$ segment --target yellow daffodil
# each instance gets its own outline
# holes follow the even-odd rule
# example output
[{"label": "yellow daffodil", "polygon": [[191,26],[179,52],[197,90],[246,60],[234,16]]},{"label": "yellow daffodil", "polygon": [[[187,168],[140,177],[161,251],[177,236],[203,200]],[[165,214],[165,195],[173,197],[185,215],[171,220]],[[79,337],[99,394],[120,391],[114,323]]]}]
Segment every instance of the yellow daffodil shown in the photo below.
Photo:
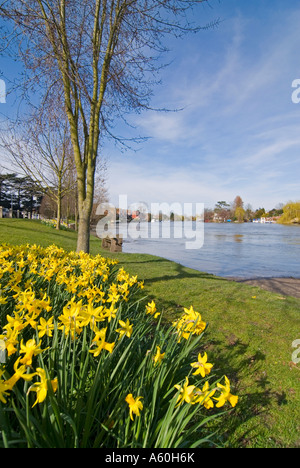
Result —
[{"label": "yellow daffodil", "polygon": [[52,308],[50,305],[50,298],[46,296],[48,295],[45,293],[42,299],[36,299],[34,304],[35,308],[41,311],[44,310],[47,312],[49,312],[53,309]]},{"label": "yellow daffodil", "polygon": [[80,312],[80,326],[83,327],[89,325],[91,325],[92,330],[93,329],[97,322],[103,321],[105,320],[103,310],[103,306],[97,307],[95,308],[93,304],[93,300],[91,299],[88,304],[88,305],[82,307],[81,311]]},{"label": "yellow daffodil", "polygon": [[118,293],[114,291],[115,292],[109,292],[108,294],[108,298],[106,300],[107,303],[111,303],[110,302],[114,303],[118,302],[119,298],[120,298],[120,294],[118,294]]},{"label": "yellow daffodil", "polygon": [[137,283],[138,278],[136,274],[135,276],[131,276],[128,280],[128,283],[130,287]]},{"label": "yellow daffodil", "polygon": [[24,356],[20,361],[21,363],[26,365],[29,366],[32,364],[32,358],[43,352],[40,347],[40,344],[36,344],[36,343],[35,339],[31,339],[26,342],[26,345],[24,345],[23,340],[23,338],[20,345],[20,353],[25,355]]},{"label": "yellow daffodil", "polygon": [[9,315],[6,316],[7,320],[8,323],[2,328],[5,330],[12,329],[18,332],[20,331],[24,328],[24,324],[23,319],[16,311],[13,317]]},{"label": "yellow daffodil", "polygon": [[141,401],[140,401],[143,397],[140,396],[136,398],[134,398],[132,394],[128,394],[125,399],[129,406],[130,415],[130,419],[133,420],[133,414],[134,414],[139,417],[140,415],[140,411],[144,410],[143,409],[143,405]]},{"label": "yellow daffodil", "polygon": [[97,347],[89,351],[90,353],[94,354],[94,358],[95,357],[99,356],[102,350],[104,349],[111,353],[112,353],[115,343],[108,343],[105,341],[107,328],[102,328],[104,329],[98,330],[97,329],[95,337],[93,340]]},{"label": "yellow daffodil", "polygon": [[119,292],[124,295],[125,294],[128,292],[129,284],[126,282],[123,283],[118,285],[118,292]]},{"label": "yellow daffodil", "polygon": [[24,291],[21,291],[17,293],[14,297],[15,298],[17,302],[16,309],[19,311],[26,310],[30,313],[33,309],[33,305],[32,305],[35,299],[35,294],[30,287]]},{"label": "yellow daffodil", "polygon": [[105,317],[108,318],[108,322],[110,323],[112,319],[114,319],[115,318],[118,311],[117,307],[116,309],[113,302],[110,307],[111,308],[105,308]]},{"label": "yellow daffodil", "polygon": [[156,348],[157,350],[156,354],[153,359],[155,364],[160,364],[165,355],[165,353],[161,353],[161,349],[158,345]]},{"label": "yellow daffodil", "polygon": [[84,289],[84,288],[77,294],[79,298],[80,297],[85,297],[89,300],[88,301],[92,300],[94,303],[98,303],[100,302],[104,303],[105,302],[104,298],[106,293],[99,288],[95,286],[94,286]]},{"label": "yellow daffodil", "polygon": [[181,318],[173,323],[173,326],[175,326],[179,335],[179,343],[181,340],[181,338],[188,339],[192,334],[200,335],[203,333],[206,327],[206,322],[202,321],[201,314],[195,311],[191,305],[190,309],[184,308],[184,313]]},{"label": "yellow daffodil", "polygon": [[40,319],[40,325],[37,325],[37,329],[39,330],[38,334],[39,338],[41,338],[45,335],[49,337],[52,337],[52,333],[54,329],[54,325],[53,323],[54,317],[52,316],[47,322],[42,316]]},{"label": "yellow daffodil", "polygon": [[214,404],[212,398],[215,393],[216,389],[210,390],[209,388],[209,384],[210,383],[206,382],[203,387],[202,390],[198,389],[198,388],[194,390],[194,398],[192,402],[192,404],[196,404],[198,403],[202,405],[207,409],[213,408]]},{"label": "yellow daffodil", "polygon": [[157,312],[156,305],[154,301],[152,299],[152,302],[147,304],[146,309],[146,314],[150,314],[151,315],[155,317],[153,318],[157,318],[160,314],[161,313]]},{"label": "yellow daffodil", "polygon": [[7,401],[5,397],[6,397],[10,394],[6,392],[10,389],[6,381],[2,379],[2,374],[3,376],[4,372],[3,370],[0,370],[0,401],[5,404],[6,404]]},{"label": "yellow daffodil", "polygon": [[221,393],[219,397],[213,399],[217,401],[216,407],[220,408],[220,407],[224,406],[227,401],[231,404],[232,407],[235,407],[238,401],[238,396],[235,396],[230,393],[230,383],[229,379],[225,376],[225,385],[218,383],[217,386],[221,391]]},{"label": "yellow daffodil", "polygon": [[7,303],[7,298],[0,296],[0,305],[8,304]]},{"label": "yellow daffodil", "polygon": [[21,358],[20,356],[15,363],[14,366],[14,374],[11,378],[6,381],[7,386],[8,386],[11,390],[16,383],[16,382],[22,378],[23,380],[27,381],[31,381],[32,379],[36,374],[36,373],[29,374],[27,371],[28,367],[24,364],[19,367],[19,366]]},{"label": "yellow daffodil", "polygon": [[[42,403],[45,399],[47,395],[48,389],[48,381],[45,370],[41,368],[37,368],[36,371],[36,375],[38,375],[40,379],[40,382],[35,383],[30,387],[29,391],[33,391],[37,393],[37,398],[35,402],[32,407],[39,403]],[[55,379],[50,382],[52,386],[53,392],[56,392],[58,387],[58,383],[57,379]]]},{"label": "yellow daffodil", "polygon": [[38,324],[37,318],[38,320],[40,313],[40,311],[34,311],[34,310],[30,313],[26,314],[25,319],[24,325],[26,326],[29,325],[34,329],[36,329]]},{"label": "yellow daffodil", "polygon": [[207,382],[206,381],[201,391],[200,388],[195,388],[194,393],[194,398],[192,402],[190,402],[194,405],[198,403],[198,404],[202,405],[207,409],[209,409],[214,407],[214,403],[212,400],[213,395],[215,394],[216,390],[215,388],[211,390],[209,387],[209,383]]},{"label": "yellow daffodil", "polygon": [[117,276],[117,281],[120,282],[124,281],[128,281],[129,277],[129,274],[122,268],[120,268]]},{"label": "yellow daffodil", "polygon": [[3,340],[8,356],[9,357],[18,351],[16,346],[18,343],[18,337],[19,333],[18,330],[10,329],[9,328],[6,335],[0,335],[0,339]]},{"label": "yellow daffodil", "polygon": [[127,319],[126,322],[119,320],[119,322],[120,328],[116,329],[116,332],[120,334],[120,338],[124,335],[126,335],[129,339],[131,335],[133,330],[133,325],[130,324],[129,319]]},{"label": "yellow daffodil", "polygon": [[193,374],[193,375],[197,375],[199,374],[203,377],[204,377],[210,373],[213,366],[213,364],[207,363],[207,358],[208,360],[207,353],[204,353],[203,357],[202,358],[201,353],[199,353],[198,356],[198,361],[196,362],[191,363],[192,368],[196,368],[196,370]]},{"label": "yellow daffodil", "polygon": [[189,381],[187,377],[186,376],[185,382],[183,386],[179,385],[178,385],[173,386],[178,390],[180,390],[180,393],[177,400],[177,406],[184,402],[189,403],[191,403],[194,397],[194,391],[196,387],[193,385],[189,385]]},{"label": "yellow daffodil", "polygon": [[74,339],[76,333],[79,334],[81,333],[82,329],[80,325],[80,314],[82,307],[82,300],[75,302],[76,297],[74,296],[63,309],[63,314],[58,317],[61,323],[59,324],[58,329],[64,331],[65,335],[71,334],[72,339]]}]

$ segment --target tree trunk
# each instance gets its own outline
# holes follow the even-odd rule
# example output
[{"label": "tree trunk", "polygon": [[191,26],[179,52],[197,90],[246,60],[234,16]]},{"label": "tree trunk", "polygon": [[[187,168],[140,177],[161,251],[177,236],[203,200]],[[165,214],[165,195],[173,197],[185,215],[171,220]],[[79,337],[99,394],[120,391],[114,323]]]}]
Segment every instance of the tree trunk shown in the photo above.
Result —
[{"label": "tree trunk", "polygon": [[61,180],[59,179],[58,191],[57,198],[57,220],[56,229],[59,230],[60,230],[61,224],[61,206],[62,202],[61,187]]},{"label": "tree trunk", "polygon": [[89,253],[90,249],[90,222],[92,209],[93,205],[94,191],[94,184],[95,164],[89,164],[86,175],[86,177],[82,177],[82,172],[81,172],[77,182],[78,182],[78,212],[79,216],[78,229],[77,248],[77,252],[82,252]]},{"label": "tree trunk", "polygon": [[57,218],[56,229],[59,230],[60,230],[61,224],[61,198],[59,197],[57,201]]},{"label": "tree trunk", "polygon": [[83,252],[88,253],[90,248],[90,215],[81,210],[80,209],[78,227],[77,248],[77,252]]}]

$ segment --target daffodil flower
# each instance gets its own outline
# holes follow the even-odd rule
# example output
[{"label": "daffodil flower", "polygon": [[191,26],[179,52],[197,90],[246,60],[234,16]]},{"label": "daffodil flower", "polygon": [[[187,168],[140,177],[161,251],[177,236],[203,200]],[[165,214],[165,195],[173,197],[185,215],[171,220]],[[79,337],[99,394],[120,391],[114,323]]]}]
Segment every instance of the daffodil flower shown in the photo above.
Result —
[{"label": "daffodil flower", "polygon": [[177,400],[177,406],[184,402],[189,403],[191,403],[194,397],[194,391],[196,387],[193,385],[189,385],[189,381],[187,377],[186,376],[185,382],[183,386],[177,385],[173,386],[180,391],[180,393]]},{"label": "daffodil flower", "polygon": [[14,318],[9,315],[6,316],[7,321],[8,323],[2,328],[7,330],[9,329],[13,329],[18,332],[22,330],[25,326],[25,325],[23,322],[23,320],[17,312],[14,313]]},{"label": "daffodil flower", "polygon": [[64,330],[65,335],[71,334],[72,339],[76,338],[75,337],[75,333],[80,334],[82,330],[80,326],[80,322],[79,318],[82,307],[82,300],[76,303],[74,296],[63,309],[63,314],[58,317],[61,322],[58,328],[60,330]]},{"label": "daffodil flower", "polygon": [[143,397],[140,396],[136,398],[134,398],[132,394],[128,394],[125,399],[129,406],[130,415],[130,419],[133,420],[133,414],[134,414],[139,417],[140,415],[140,411],[143,410],[143,405],[141,401],[140,401]]},{"label": "daffodil flower", "polygon": [[196,334],[197,335],[201,335],[204,331],[207,325],[202,319],[201,314],[195,311],[191,305],[190,309],[184,308],[185,315],[184,313],[181,318],[173,323],[173,326],[175,326],[179,335],[179,339],[178,342],[180,342],[181,338],[188,339],[190,335]]},{"label": "daffodil flower", "polygon": [[8,329],[6,335],[0,335],[0,339],[4,341],[4,343],[7,353],[8,357],[9,357],[14,354],[17,350],[16,346],[18,343],[18,336],[19,332],[16,330]]},{"label": "daffodil flower", "polygon": [[238,401],[238,396],[235,396],[230,393],[230,383],[229,379],[225,376],[225,385],[218,383],[217,386],[221,391],[221,393],[219,397],[213,399],[217,401],[216,407],[220,408],[220,407],[224,406],[227,401],[231,404],[232,407],[235,407]]},{"label": "daffodil flower", "polygon": [[23,338],[20,345],[20,353],[25,355],[24,356],[20,361],[21,363],[26,365],[29,366],[32,364],[32,360],[33,356],[37,356],[39,354],[43,352],[44,351],[40,349],[40,345],[36,343],[35,339],[31,339],[26,342],[26,345],[24,345],[23,340]]},{"label": "daffodil flower", "polygon": [[[40,382],[35,383],[30,387],[29,391],[33,391],[37,393],[37,398],[35,402],[32,407],[39,403],[42,403],[46,398],[48,390],[48,381],[45,370],[41,368],[37,368],[36,373],[39,377],[40,378]],[[51,381],[53,392],[57,392],[56,391],[58,387],[58,383],[57,379],[55,379]]]},{"label": "daffodil flower", "polygon": [[10,390],[9,386],[7,385],[7,381],[3,380],[2,379],[2,375],[4,374],[4,370],[0,370],[0,401],[5,404],[6,404],[7,401],[5,397],[6,397],[10,394],[7,393],[7,390]]},{"label": "daffodil flower", "polygon": [[40,339],[41,338],[45,335],[49,336],[47,337],[52,337],[52,331],[54,330],[54,326],[53,321],[54,317],[53,316],[47,321],[41,317],[40,320],[40,325],[37,325],[37,328],[39,331],[38,335]]},{"label": "daffodil flower", "polygon": [[204,353],[204,354],[203,358],[199,352],[198,356],[198,361],[196,362],[191,363],[191,367],[196,368],[196,370],[193,374],[193,375],[197,375],[200,374],[203,378],[210,373],[213,366],[213,364],[207,363],[207,358],[208,360],[207,353]]},{"label": "daffodil flower", "polygon": [[116,332],[120,334],[120,338],[124,335],[126,335],[129,339],[133,331],[133,325],[130,324],[129,319],[127,319],[126,322],[119,320],[119,322],[120,328],[116,329]]},{"label": "daffodil flower", "polygon": [[157,312],[156,305],[154,301],[152,299],[152,302],[147,304],[146,309],[146,314],[149,314],[154,316],[154,318],[157,318],[160,314],[161,313]]},{"label": "daffodil flower", "polygon": [[156,354],[153,359],[155,364],[160,364],[165,355],[165,353],[161,353],[161,349],[158,345],[157,348],[156,346],[157,350]]},{"label": "daffodil flower", "polygon": [[81,322],[80,323],[81,327],[87,326],[90,323],[92,330],[93,328],[97,322],[104,321],[103,306],[97,307],[95,308],[93,305],[93,300],[90,300],[88,304],[88,305],[83,307],[81,312],[80,313],[80,318]]},{"label": "daffodil flower", "polygon": [[207,409],[213,408],[214,404],[212,398],[215,393],[216,389],[209,390],[209,384],[210,383],[206,382],[201,390],[197,388],[194,392],[194,398],[192,402],[192,404],[197,404],[197,403],[202,405]]},{"label": "daffodil flower", "polygon": [[26,381],[31,381],[32,379],[36,374],[36,373],[29,374],[27,373],[27,369],[28,367],[24,364],[19,367],[19,366],[21,358],[20,356],[15,363],[14,366],[14,374],[11,378],[6,381],[7,386],[11,389],[13,388],[17,381],[21,379],[21,378]]},{"label": "daffodil flower", "polygon": [[89,351],[90,353],[94,354],[94,358],[95,357],[99,356],[102,350],[104,349],[111,353],[112,353],[115,343],[108,343],[105,341],[107,328],[104,328],[96,331],[96,334],[94,339],[93,340],[94,343],[96,343],[96,348]]},{"label": "daffodil flower", "polygon": [[115,318],[118,311],[118,309],[114,307],[114,303],[113,301],[110,307],[111,308],[105,308],[105,317],[108,318],[108,322],[110,323],[112,319],[114,319]]}]

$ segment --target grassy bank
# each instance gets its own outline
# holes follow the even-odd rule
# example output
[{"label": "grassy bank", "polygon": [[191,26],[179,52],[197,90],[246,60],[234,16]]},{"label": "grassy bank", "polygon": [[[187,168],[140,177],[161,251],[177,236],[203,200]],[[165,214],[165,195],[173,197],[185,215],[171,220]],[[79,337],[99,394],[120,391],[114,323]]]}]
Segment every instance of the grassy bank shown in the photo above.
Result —
[{"label": "grassy bank", "polygon": [[[225,369],[240,398],[238,405],[227,420],[227,444],[236,447],[300,447],[300,365],[296,366],[292,363],[293,341],[300,338],[300,299],[285,297],[253,287],[227,280],[186,268],[158,257],[136,254],[111,254],[101,250],[99,239],[91,238],[91,254],[100,253],[107,257],[116,258],[127,271],[145,280],[145,292],[158,303],[165,320],[172,320],[182,312],[182,307],[192,306],[202,314],[209,323],[209,327],[206,337],[209,354],[220,367],[221,371]],[[34,243],[44,246],[55,244],[67,250],[74,250],[76,246],[76,236],[74,232],[62,231],[58,232],[35,221],[0,219],[0,243],[6,242],[14,244]]]}]

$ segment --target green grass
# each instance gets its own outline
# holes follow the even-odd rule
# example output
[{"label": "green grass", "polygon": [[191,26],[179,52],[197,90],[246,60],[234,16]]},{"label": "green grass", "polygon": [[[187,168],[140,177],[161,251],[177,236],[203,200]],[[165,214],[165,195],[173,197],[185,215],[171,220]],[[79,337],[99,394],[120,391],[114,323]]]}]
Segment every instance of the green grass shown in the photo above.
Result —
[{"label": "green grass", "polygon": [[[159,309],[164,315],[165,320],[171,320],[182,312],[182,307],[193,306],[209,324],[206,337],[207,351],[210,361],[216,363],[221,373],[225,372],[232,382],[234,393],[240,395],[239,404],[228,416],[225,422],[227,430],[227,444],[232,447],[300,447],[300,365],[296,366],[291,362],[293,349],[292,342],[300,338],[300,299],[285,297],[257,288],[186,268],[173,262],[154,256],[138,254],[112,254],[101,249],[99,239],[91,238],[91,254],[100,253],[107,257],[117,258],[127,271],[145,280],[145,292],[156,301]],[[76,246],[76,233],[67,231],[57,231],[36,221],[8,219],[0,219],[0,243],[5,242],[15,244],[34,243],[44,246],[54,243],[67,250],[74,250]]]}]

